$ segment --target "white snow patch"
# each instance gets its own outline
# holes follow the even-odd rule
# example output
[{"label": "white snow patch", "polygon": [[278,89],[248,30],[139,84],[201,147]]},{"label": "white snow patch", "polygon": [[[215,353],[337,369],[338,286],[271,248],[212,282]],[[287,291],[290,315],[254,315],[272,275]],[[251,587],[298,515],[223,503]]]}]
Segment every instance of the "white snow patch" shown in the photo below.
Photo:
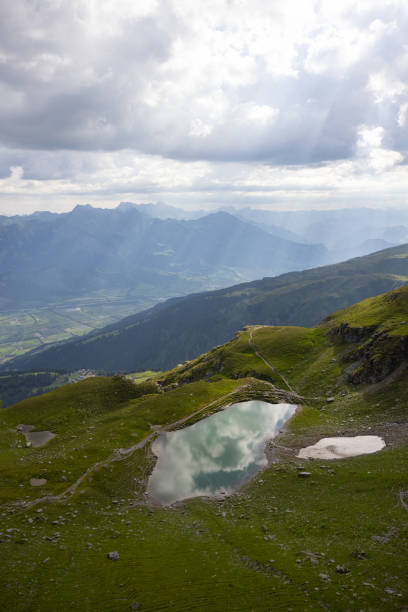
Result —
[{"label": "white snow patch", "polygon": [[377,452],[386,446],[383,439],[378,436],[369,435],[367,436],[343,437],[323,438],[315,444],[301,449],[298,455],[299,458],[311,459],[337,459],[371,453]]}]

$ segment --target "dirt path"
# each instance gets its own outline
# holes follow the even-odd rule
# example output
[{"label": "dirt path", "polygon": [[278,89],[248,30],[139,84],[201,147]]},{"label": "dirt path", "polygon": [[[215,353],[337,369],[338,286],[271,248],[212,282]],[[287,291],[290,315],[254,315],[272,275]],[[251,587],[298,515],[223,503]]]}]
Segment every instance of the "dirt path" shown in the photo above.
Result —
[{"label": "dirt path", "polygon": [[64,502],[73,495],[80,484],[85,481],[88,476],[96,470],[105,465],[108,465],[113,462],[123,460],[132,455],[135,451],[143,448],[151,441],[162,434],[183,424],[217,403],[235,394],[250,385],[247,383],[238,387],[227,394],[216,399],[190,414],[167,425],[162,426],[131,447],[115,449],[112,455],[92,465],[71,485],[61,493],[57,495],[47,495],[28,502],[15,502],[14,506],[18,506],[21,510],[26,510],[42,503],[51,502]]},{"label": "dirt path", "polygon": [[406,497],[408,498],[408,491],[400,491],[399,493],[400,501],[405,510],[408,512],[408,505],[404,500],[405,496]]},{"label": "dirt path", "polygon": [[[245,388],[249,386],[248,383],[242,385],[225,395],[220,397],[190,414],[167,425],[161,426],[156,430],[131,447],[115,449],[112,455],[92,465],[71,485],[61,493],[57,495],[47,495],[28,502],[16,502],[15,505],[19,506],[21,510],[26,510],[42,503],[51,502],[63,502],[70,498],[75,492],[79,485],[83,483],[87,478],[91,474],[102,466],[108,465],[113,462],[123,460],[132,455],[135,451],[143,448],[154,439],[162,434],[179,427],[217,403],[235,394]],[[270,368],[273,373],[279,376],[290,392],[293,396],[293,402],[306,399],[299,395],[290,384],[284,375],[277,371],[275,367],[268,361],[256,347],[253,340],[253,332],[262,327],[262,326],[250,328],[249,344],[254,353]],[[272,383],[268,383],[277,392],[286,392],[276,387]]]},{"label": "dirt path", "polygon": [[298,393],[290,384],[286,377],[277,370],[264,356],[259,350],[255,347],[253,339],[253,332],[260,328],[268,326],[256,326],[250,329],[250,335],[248,343],[254,352],[271,370],[275,374],[280,377],[280,378],[290,391],[293,395],[296,400],[307,401],[321,401],[327,399],[322,396],[303,396]]},{"label": "dirt path", "polygon": [[258,326],[250,329],[249,340],[249,344],[257,356],[270,368],[272,372],[279,376],[284,383],[291,392],[298,396],[298,394],[293,388],[288,381],[285,376],[278,371],[276,369],[264,356],[260,351],[258,351],[254,344],[253,339],[253,332],[257,330],[262,328],[264,326]]}]

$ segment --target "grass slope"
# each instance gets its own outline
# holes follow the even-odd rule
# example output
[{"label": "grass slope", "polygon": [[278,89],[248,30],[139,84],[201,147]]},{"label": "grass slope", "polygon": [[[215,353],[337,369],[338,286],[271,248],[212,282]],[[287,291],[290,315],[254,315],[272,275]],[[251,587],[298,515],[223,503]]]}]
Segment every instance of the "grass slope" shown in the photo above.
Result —
[{"label": "grass slope", "polygon": [[[379,369],[375,381],[350,381],[350,354],[355,355],[380,334],[404,340],[408,331],[402,321],[408,317],[408,288],[404,288],[336,313],[314,328],[252,326],[237,334],[231,342],[163,374],[136,384],[119,376],[89,379],[23,402],[0,412],[1,510],[1,546],[0,608],[7,610],[162,610],[404,610],[408,601],[408,516],[406,506],[408,455],[408,391],[405,353],[389,373]],[[295,398],[302,407],[279,438],[267,447],[270,466],[233,496],[225,500],[197,498],[166,508],[151,505],[145,494],[146,480],[155,462],[148,443],[157,427],[181,427],[180,419],[191,418],[186,424],[213,412],[232,401],[257,397],[273,401]],[[388,446],[381,453],[332,462],[296,460],[297,449],[328,435],[351,435],[382,434]],[[16,426],[22,422],[58,434],[43,448],[27,448]],[[359,365],[369,378],[371,354],[369,350]],[[29,478],[47,478],[44,487],[30,487]],[[297,477],[300,466],[312,474],[307,479]],[[118,550],[119,561],[110,561],[106,554]],[[71,493],[68,489],[84,474],[88,474]],[[115,451],[142,443],[131,453]]]},{"label": "grass slope", "polygon": [[348,306],[362,299],[380,294],[402,285],[408,281],[408,244],[338,264],[243,284],[212,292],[192,295],[182,298],[170,300],[151,309],[123,320],[102,330],[79,339],[29,353],[9,363],[9,367],[19,369],[40,369],[48,367],[68,369],[83,367],[108,371],[164,370],[208,350],[213,346],[227,341],[245,324],[288,325],[314,325],[331,312]]}]

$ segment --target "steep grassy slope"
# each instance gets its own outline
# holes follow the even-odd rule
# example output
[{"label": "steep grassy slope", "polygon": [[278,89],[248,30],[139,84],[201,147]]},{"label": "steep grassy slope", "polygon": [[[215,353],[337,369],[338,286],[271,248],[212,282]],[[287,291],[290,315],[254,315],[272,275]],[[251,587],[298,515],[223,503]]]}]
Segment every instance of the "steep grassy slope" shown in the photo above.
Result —
[{"label": "steep grassy slope", "polygon": [[[407,351],[385,369],[378,368],[372,383],[369,364],[374,356],[366,352],[359,366],[368,374],[355,381],[349,375],[350,358],[380,336],[402,341],[407,337],[408,287],[334,314],[316,328],[249,326],[227,344],[138,386],[120,377],[90,379],[20,403],[0,412],[1,512],[3,521],[1,532],[2,570],[0,578],[0,608],[7,610],[169,610],[403,610],[408,601],[408,506],[407,477],[408,460]],[[152,505],[145,494],[147,478],[155,462],[148,443],[162,430],[182,427],[233,402],[256,397],[274,402],[283,399],[302,406],[280,437],[267,447],[270,467],[227,500],[196,498],[167,508]],[[336,461],[298,461],[297,450],[327,435],[351,435],[376,434],[383,436],[387,445],[380,453]],[[57,435],[43,448],[26,448],[23,436],[15,429],[23,422]],[[389,361],[388,348],[374,358],[377,363]],[[29,486],[31,477],[47,479],[42,487]],[[299,467],[310,471],[310,478],[298,478]],[[118,550],[120,560],[110,561],[106,554]]]},{"label": "steep grassy slope", "polygon": [[333,311],[347,306],[359,300],[390,290],[407,282],[408,278],[408,244],[339,264],[238,285],[225,289],[171,300],[80,339],[29,353],[7,364],[9,368],[24,369],[39,369],[47,367],[70,369],[86,367],[108,371],[132,371],[148,369],[165,369],[208,350],[211,346],[225,342],[245,324],[302,325],[313,325]]}]

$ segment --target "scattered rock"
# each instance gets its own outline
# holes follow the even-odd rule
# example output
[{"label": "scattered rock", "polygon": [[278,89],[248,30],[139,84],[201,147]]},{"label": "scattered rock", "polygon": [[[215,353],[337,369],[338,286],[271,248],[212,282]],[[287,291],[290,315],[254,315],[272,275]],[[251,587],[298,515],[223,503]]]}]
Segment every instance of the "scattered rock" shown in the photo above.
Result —
[{"label": "scattered rock", "polygon": [[335,401],[335,398],[333,397],[327,397],[326,400],[327,403],[331,403]]},{"label": "scattered rock", "polygon": [[[309,559],[311,563],[316,564],[318,563],[318,561],[317,557],[319,556],[318,553],[314,553],[310,551],[301,551],[305,556],[305,557]],[[298,560],[297,561],[298,563]],[[300,563],[300,560],[299,561]]]},{"label": "scattered rock", "polygon": [[112,551],[107,554],[107,558],[110,560],[115,561],[119,559],[119,553],[116,551]]},{"label": "scattered rock", "polygon": [[350,573],[350,569],[345,567],[346,566],[337,565],[336,568],[335,567],[337,573],[342,574],[348,574]]},{"label": "scattered rock", "polygon": [[362,551],[354,550],[351,554],[352,557],[356,559],[363,560],[367,559],[367,557],[366,553]]},{"label": "scattered rock", "polygon": [[380,536],[374,535],[370,537],[372,540],[384,544],[389,542],[390,538],[386,536]]},{"label": "scattered rock", "polygon": [[396,593],[397,592],[393,589],[389,587],[387,587],[384,589],[387,594],[391,595],[395,595]]},{"label": "scattered rock", "polygon": [[47,479],[43,478],[31,478],[30,481],[30,485],[33,486],[43,486],[47,483]]},{"label": "scattered rock", "polygon": [[330,582],[330,579],[328,575],[323,573],[320,573],[319,576],[322,580],[326,582]]},{"label": "scattered rock", "polygon": [[302,471],[298,473],[298,477],[303,478],[307,478],[311,476],[311,473],[306,471]]}]

